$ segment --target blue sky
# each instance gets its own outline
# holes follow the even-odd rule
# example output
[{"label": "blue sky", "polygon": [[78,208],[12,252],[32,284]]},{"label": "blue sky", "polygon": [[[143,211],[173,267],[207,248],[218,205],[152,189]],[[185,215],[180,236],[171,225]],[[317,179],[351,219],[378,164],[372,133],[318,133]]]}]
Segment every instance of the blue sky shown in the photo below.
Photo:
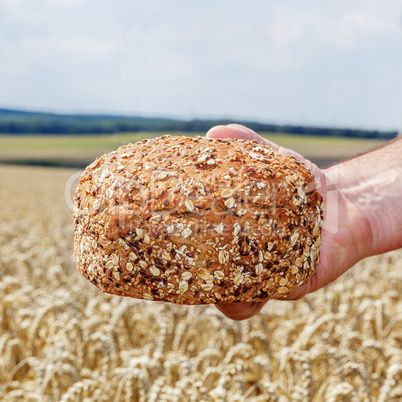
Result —
[{"label": "blue sky", "polygon": [[217,0],[153,0],[147,1],[119,0],[0,0],[0,107],[7,107],[68,112],[103,112],[180,117],[227,117],[235,119],[251,119],[268,122],[389,129],[402,130],[402,2],[394,0],[340,0],[328,2],[317,1]]}]

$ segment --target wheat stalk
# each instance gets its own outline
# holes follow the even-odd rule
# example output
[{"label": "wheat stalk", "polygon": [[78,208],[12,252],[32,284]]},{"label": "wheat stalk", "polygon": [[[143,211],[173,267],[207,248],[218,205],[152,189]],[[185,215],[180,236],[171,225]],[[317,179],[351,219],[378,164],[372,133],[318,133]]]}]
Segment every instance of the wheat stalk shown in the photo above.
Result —
[{"label": "wheat stalk", "polygon": [[[396,401],[402,399],[402,354],[400,341],[402,337],[402,250],[365,260],[328,287],[297,302],[270,301],[258,316],[241,323],[227,320],[212,306],[179,306],[121,298],[103,294],[88,283],[75,270],[71,246],[72,228],[71,212],[63,204],[63,185],[72,171],[0,167],[0,174],[8,179],[0,188],[0,340],[0,399],[7,401],[198,401],[365,401],[374,402]],[[13,194],[13,202],[9,202],[8,194]]]}]

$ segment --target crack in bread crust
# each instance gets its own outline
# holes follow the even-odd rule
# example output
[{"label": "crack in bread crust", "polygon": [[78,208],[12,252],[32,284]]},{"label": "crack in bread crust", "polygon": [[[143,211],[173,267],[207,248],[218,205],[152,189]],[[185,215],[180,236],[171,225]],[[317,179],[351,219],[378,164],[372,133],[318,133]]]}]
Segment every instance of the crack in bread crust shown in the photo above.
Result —
[{"label": "crack in bread crust", "polygon": [[75,196],[75,227],[74,244],[76,264],[81,274],[103,291],[118,295],[184,304],[227,303],[242,301],[260,301],[267,298],[284,297],[309,280],[316,271],[319,255],[323,207],[322,198],[315,186],[314,176],[303,164],[292,157],[279,155],[271,147],[246,140],[230,139],[215,139],[200,137],[164,136],[120,147],[117,151],[102,156],[87,168],[81,177]]}]

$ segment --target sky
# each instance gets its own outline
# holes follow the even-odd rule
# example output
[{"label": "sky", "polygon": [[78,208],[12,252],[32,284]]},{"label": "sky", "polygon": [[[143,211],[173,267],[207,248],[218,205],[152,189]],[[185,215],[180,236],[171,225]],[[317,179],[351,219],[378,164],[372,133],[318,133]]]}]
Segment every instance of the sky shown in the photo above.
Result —
[{"label": "sky", "polygon": [[341,0],[324,2],[316,0],[248,0],[113,0],[0,0],[0,107],[71,113],[104,113],[185,118],[215,118],[244,119],[276,123],[402,130],[402,0]]}]

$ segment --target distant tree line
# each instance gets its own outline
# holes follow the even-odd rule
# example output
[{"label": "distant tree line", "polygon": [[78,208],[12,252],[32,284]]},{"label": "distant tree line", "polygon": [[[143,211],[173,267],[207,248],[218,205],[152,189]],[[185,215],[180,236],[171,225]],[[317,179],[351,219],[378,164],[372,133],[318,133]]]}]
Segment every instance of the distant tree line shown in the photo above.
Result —
[{"label": "distant tree line", "polygon": [[80,134],[111,134],[119,132],[168,132],[172,133],[181,132],[205,132],[215,125],[234,123],[243,124],[258,132],[285,133],[301,135],[335,136],[366,138],[391,139],[397,135],[397,131],[385,131],[342,128],[335,128],[293,125],[266,124],[262,123],[246,121],[196,119],[187,121],[175,119],[127,116],[105,115],[58,114],[4,109],[0,109],[0,134],[26,135],[37,134],[59,135]]}]

